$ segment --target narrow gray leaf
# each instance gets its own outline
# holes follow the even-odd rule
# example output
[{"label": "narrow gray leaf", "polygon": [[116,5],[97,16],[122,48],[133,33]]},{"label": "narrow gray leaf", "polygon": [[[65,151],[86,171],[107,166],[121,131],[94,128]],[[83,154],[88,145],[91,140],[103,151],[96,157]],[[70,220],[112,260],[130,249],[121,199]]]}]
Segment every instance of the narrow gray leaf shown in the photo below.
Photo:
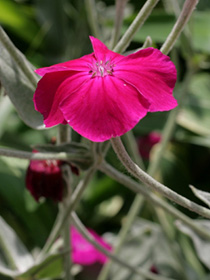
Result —
[{"label": "narrow gray leaf", "polygon": [[2,247],[3,253],[6,251],[6,255],[9,259],[13,266],[20,272],[24,271],[33,265],[34,261],[32,256],[18,237],[12,228],[4,221],[2,217],[0,217],[0,247]]},{"label": "narrow gray leaf", "polygon": [[209,208],[210,206],[210,193],[208,192],[203,191],[198,189],[191,185],[188,187],[190,187],[195,196],[205,203],[207,205],[208,205]]},{"label": "narrow gray leaf", "polygon": [[[206,267],[210,269],[210,241],[202,238],[196,234],[193,230],[186,225],[181,222],[182,221],[177,221],[176,224],[179,230],[189,236],[192,240],[196,251],[198,256],[202,263],[206,265]],[[209,231],[210,231],[210,221],[206,220],[195,221],[198,225],[205,228]]]},{"label": "narrow gray leaf", "polygon": [[[5,46],[4,40],[0,38],[0,80],[2,84],[5,89],[8,96],[15,107],[21,119],[29,126],[36,129],[44,129],[42,115],[35,110],[34,105],[32,100],[35,89],[35,87],[28,79],[19,66],[15,59],[11,55],[10,51],[7,50]],[[0,33],[2,38],[6,38],[5,40],[10,42],[17,55],[20,58],[18,59],[23,61],[30,66],[29,62],[28,62],[23,54],[17,49],[15,47],[1,27]]]}]

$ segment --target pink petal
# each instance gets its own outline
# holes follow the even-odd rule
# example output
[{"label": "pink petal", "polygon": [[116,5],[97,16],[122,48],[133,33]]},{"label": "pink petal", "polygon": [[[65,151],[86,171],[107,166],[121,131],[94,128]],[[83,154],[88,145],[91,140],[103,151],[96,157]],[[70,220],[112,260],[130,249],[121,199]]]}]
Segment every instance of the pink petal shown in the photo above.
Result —
[{"label": "pink petal", "polygon": [[35,72],[41,76],[42,76],[48,73],[60,71],[70,71],[68,70],[77,71],[84,71],[88,72],[90,70],[90,66],[92,63],[92,61],[94,58],[93,54],[89,54],[80,58],[57,64],[47,67],[40,68],[35,70]]},{"label": "pink petal", "polygon": [[[83,237],[77,230],[76,228],[72,227],[71,228],[71,236],[72,250],[72,254],[73,262],[79,264],[84,265],[88,265],[92,264],[96,262],[105,263],[107,259],[106,257],[91,244],[85,239]],[[90,230],[88,230],[95,239],[105,248],[109,250],[111,250],[111,246],[109,245],[99,236],[92,230],[88,229]]]},{"label": "pink petal", "polygon": [[[65,99],[60,108],[66,120],[73,128],[76,131],[83,136],[93,141],[99,142],[107,140],[113,137],[119,136],[125,133],[134,127],[139,121],[142,118],[146,115],[149,104],[139,93],[136,89],[123,81],[108,75],[104,77],[95,77],[90,79],[72,94]],[[58,93],[62,95],[64,93]]]},{"label": "pink petal", "polygon": [[[66,72],[67,71],[61,72],[54,72],[45,74],[43,78],[39,82],[33,98],[35,105],[35,109],[40,112],[43,116],[46,127],[54,126],[61,123],[65,124],[66,122],[61,111],[60,112],[59,106],[60,102],[69,94],[73,92],[81,86],[85,82],[85,78],[84,74],[70,71]],[[60,87],[62,87],[63,91],[59,91]]]},{"label": "pink petal", "polygon": [[112,63],[116,63],[125,57],[108,49],[105,44],[102,43],[99,39],[95,38],[92,36],[90,36],[90,39],[93,47],[94,53],[95,56],[98,61],[112,61]]},{"label": "pink petal", "polygon": [[139,51],[126,57],[117,64],[114,69],[114,76],[119,78],[128,83],[134,86],[151,104],[149,110],[150,112],[159,111],[163,111],[172,109],[177,106],[177,102],[172,95],[173,89],[175,85],[176,81],[176,69],[174,65],[170,60],[168,56],[162,54],[159,50],[152,48],[147,48]]},{"label": "pink petal", "polygon": [[[109,251],[113,250],[112,249],[112,247],[104,241],[102,237],[97,234],[91,229],[89,229],[89,232],[93,235],[97,242],[101,245],[106,249]],[[104,263],[107,261],[107,257],[102,253],[96,249],[97,253],[97,257],[99,262]]]}]

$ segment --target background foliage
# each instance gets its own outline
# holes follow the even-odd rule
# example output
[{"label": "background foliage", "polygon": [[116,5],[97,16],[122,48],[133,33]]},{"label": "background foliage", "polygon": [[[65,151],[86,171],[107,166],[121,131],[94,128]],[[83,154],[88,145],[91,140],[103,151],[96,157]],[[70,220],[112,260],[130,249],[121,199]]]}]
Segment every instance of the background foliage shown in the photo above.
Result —
[{"label": "background foliage", "polygon": [[[203,0],[199,4],[190,21],[185,31],[185,35],[180,38],[170,55],[177,67],[178,73],[178,80],[175,92],[177,98],[185,91],[185,98],[177,120],[177,125],[172,139],[161,162],[157,178],[172,189],[194,201],[198,201],[189,188],[190,184],[201,190],[208,191],[210,187],[209,173],[210,163],[210,2]],[[92,34],[87,11],[86,2],[82,0],[30,0],[0,0],[0,22],[17,48],[21,50],[35,67],[46,66],[79,57],[92,51],[88,36]],[[0,214],[3,218],[13,229],[27,248],[35,254],[37,249],[43,246],[47,238],[57,213],[57,205],[51,201],[46,200],[36,203],[25,188],[25,174],[28,165],[28,161],[0,157]],[[192,240],[174,228],[174,246],[180,244],[184,248],[181,254],[183,258],[182,262],[171,255],[169,243],[165,242],[160,227],[157,223],[149,204],[145,203],[141,212],[141,217],[132,228],[130,238],[123,249],[122,255],[126,258],[134,258],[133,262],[149,267],[154,264],[167,275],[179,279],[182,268],[186,271],[186,279],[210,279],[209,273],[210,265],[203,261],[199,253],[202,246],[193,247]],[[114,233],[118,232],[122,222],[134,198],[134,194],[111,179],[98,172],[89,186],[83,197],[77,212],[86,226],[92,228],[100,234],[111,232],[110,241],[114,240]],[[34,130],[26,125],[21,119],[6,95],[7,93],[2,86],[0,98],[0,146],[31,151],[33,145],[39,144],[50,143],[52,137],[57,135],[56,128],[45,130]],[[137,33],[128,51],[141,47],[147,36],[151,36],[154,47],[160,47],[169,33],[176,19],[172,6],[168,5],[169,1],[160,1],[145,24]],[[105,43],[109,41],[114,22],[114,0],[96,1],[101,38]],[[161,133],[168,116],[167,112],[149,114],[134,128],[136,139],[156,130]],[[122,30],[123,34],[145,1],[130,0],[125,11],[125,19]],[[113,271],[116,280],[125,279],[140,279],[114,266]],[[94,279],[97,267],[86,267],[77,279]],[[123,170],[122,166],[116,161],[111,149],[106,159],[119,169]],[[54,277],[59,277],[60,269],[60,262],[56,262]],[[150,160],[154,158],[158,144],[151,152]],[[199,218],[194,214],[182,209],[188,215],[195,218]],[[72,139],[79,141],[79,137],[75,132]],[[198,252],[198,257],[192,253],[189,247]],[[45,278],[46,270],[37,279]],[[135,237],[135,233],[137,229],[142,233]],[[159,244],[152,250],[158,239]],[[48,268],[53,276],[53,270]],[[144,163],[148,165],[147,158]]]}]

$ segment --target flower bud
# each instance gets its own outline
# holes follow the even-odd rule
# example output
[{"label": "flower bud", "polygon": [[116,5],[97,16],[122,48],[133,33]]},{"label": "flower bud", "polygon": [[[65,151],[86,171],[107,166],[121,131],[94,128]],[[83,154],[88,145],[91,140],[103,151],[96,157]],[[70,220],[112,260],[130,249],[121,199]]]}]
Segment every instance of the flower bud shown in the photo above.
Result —
[{"label": "flower bud", "polygon": [[29,191],[36,201],[39,201],[40,197],[50,198],[54,200],[56,202],[61,201],[63,196],[63,190],[64,186],[62,176],[61,166],[62,162],[57,160],[31,160],[26,174],[26,186]]}]

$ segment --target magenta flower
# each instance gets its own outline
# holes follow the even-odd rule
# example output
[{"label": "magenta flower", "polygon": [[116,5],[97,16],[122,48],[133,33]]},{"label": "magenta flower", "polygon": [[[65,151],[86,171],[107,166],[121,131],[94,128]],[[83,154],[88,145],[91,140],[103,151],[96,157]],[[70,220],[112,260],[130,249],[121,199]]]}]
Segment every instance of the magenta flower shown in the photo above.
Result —
[{"label": "magenta flower", "polygon": [[34,97],[34,101],[36,110],[43,114],[45,126],[50,127],[59,124],[64,124],[68,123],[73,129],[83,136],[93,141],[99,142],[107,140],[113,137],[120,136],[133,128],[148,112],[163,111],[171,110],[178,105],[172,94],[176,79],[176,70],[174,65],[168,56],[163,55],[159,50],[152,48],[143,49],[131,55],[125,56],[116,53],[110,50],[100,41],[94,37],[90,37],[93,46],[94,52],[81,58],[47,67],[38,69],[35,72],[44,77],[39,82]]},{"label": "magenta flower", "polygon": [[[107,257],[104,255],[85,239],[83,237],[77,230],[76,228],[72,226],[71,229],[71,233],[72,253],[72,257],[73,263],[79,264],[82,265],[89,265],[93,264],[97,262],[104,264],[107,260]],[[89,233],[94,237],[96,241],[106,249],[111,250],[111,246],[106,243],[102,238],[91,229],[88,229]]]},{"label": "magenta flower", "polygon": [[26,174],[26,186],[27,188],[35,199],[37,202],[42,197],[49,198],[53,199],[56,202],[61,201],[63,196],[63,188],[64,188],[63,184],[61,168],[61,163],[63,162],[56,160],[31,160]]}]

